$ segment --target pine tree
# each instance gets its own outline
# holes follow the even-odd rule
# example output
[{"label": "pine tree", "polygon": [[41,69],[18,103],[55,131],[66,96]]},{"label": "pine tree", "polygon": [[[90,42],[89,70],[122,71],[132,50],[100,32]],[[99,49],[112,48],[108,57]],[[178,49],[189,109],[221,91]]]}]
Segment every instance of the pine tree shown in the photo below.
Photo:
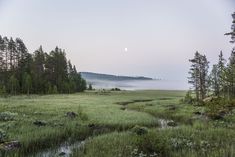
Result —
[{"label": "pine tree", "polygon": [[32,87],[32,81],[31,76],[27,73],[25,72],[23,76],[23,90],[25,94],[26,92],[28,96],[30,93],[30,91]]},{"label": "pine tree", "polygon": [[93,90],[92,85],[93,84],[89,84],[88,86],[88,90]]},{"label": "pine tree", "polygon": [[40,46],[39,49],[34,52],[33,57],[33,68],[32,72],[33,86],[34,92],[39,93],[46,93],[48,88],[46,82],[47,82],[45,78],[45,52],[43,50],[42,46]]},{"label": "pine tree", "polygon": [[3,49],[5,52],[4,56],[5,60],[4,58],[5,62],[4,65],[5,71],[8,71],[8,58],[9,54],[8,49],[8,45],[9,41],[7,37],[4,37],[3,40],[4,44],[3,45]]},{"label": "pine tree", "polygon": [[232,15],[233,21],[232,20],[231,32],[224,34],[226,35],[230,35],[231,37],[231,41],[230,42],[234,44],[235,42],[235,11]]},{"label": "pine tree", "polygon": [[192,64],[189,72],[190,76],[188,79],[189,79],[188,83],[192,84],[193,87],[196,95],[196,100],[199,101],[199,85],[200,83],[198,78],[199,78],[200,69],[199,68],[199,63],[198,65],[200,54],[197,52],[196,51],[194,58],[190,60],[189,60]]},{"label": "pine tree", "polygon": [[32,54],[28,53],[28,51],[23,41],[19,37],[14,41],[12,37],[10,40],[6,37],[2,38],[0,35],[0,89],[4,88],[4,92],[13,94],[20,93],[41,93],[67,93],[80,92],[86,90],[86,82],[77,71],[75,66],[73,67],[70,61],[67,61],[66,55],[65,51],[57,47],[52,51],[48,54],[42,50],[42,46]]},{"label": "pine tree", "polygon": [[220,89],[219,84],[219,76],[218,69],[218,65],[213,65],[212,72],[211,70],[210,77],[210,85],[212,89],[215,96],[219,96]]},{"label": "pine tree", "polygon": [[218,77],[218,78],[219,91],[218,96],[222,95],[220,94],[226,92],[224,91],[225,89],[225,75],[226,65],[225,67],[226,61],[223,56],[223,52],[221,51],[219,55],[219,60],[217,65]]},{"label": "pine tree", "polygon": [[12,75],[10,78],[9,82],[10,88],[10,93],[16,95],[17,91],[18,83],[18,81],[15,76],[16,75]]},{"label": "pine tree", "polygon": [[209,83],[208,71],[209,67],[209,63],[205,55],[201,55],[200,53],[196,52],[194,58],[189,60],[192,64],[189,73],[190,75],[189,80],[188,82],[193,85],[194,90],[196,95],[196,101],[198,102],[203,100],[206,96],[208,91]]},{"label": "pine tree", "polygon": [[0,71],[1,75],[4,69],[4,41],[1,35],[0,36]]},{"label": "pine tree", "polygon": [[16,44],[16,52],[17,50],[16,59],[16,64],[18,65],[20,61],[24,60],[26,58],[28,51],[24,43],[20,38],[16,38],[15,42]]},{"label": "pine tree", "polygon": [[235,96],[235,92],[234,94],[235,90],[235,50],[233,50],[229,59],[229,61],[227,67],[225,71],[225,78],[226,88],[227,94],[229,99]]},{"label": "pine tree", "polygon": [[15,66],[15,62],[16,50],[16,46],[15,42],[11,37],[8,44],[9,58],[10,70],[12,70],[16,67],[13,66]]}]

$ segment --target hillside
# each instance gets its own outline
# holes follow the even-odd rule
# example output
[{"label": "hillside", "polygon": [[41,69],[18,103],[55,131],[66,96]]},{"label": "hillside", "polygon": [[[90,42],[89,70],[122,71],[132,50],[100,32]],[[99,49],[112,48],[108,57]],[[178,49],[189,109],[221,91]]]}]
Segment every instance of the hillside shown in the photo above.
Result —
[{"label": "hillside", "polygon": [[140,76],[132,77],[134,76],[121,76],[106,74],[97,73],[87,72],[81,72],[82,79],[83,77],[86,80],[100,80],[115,81],[121,81],[136,80],[153,80],[153,78],[146,77]]}]

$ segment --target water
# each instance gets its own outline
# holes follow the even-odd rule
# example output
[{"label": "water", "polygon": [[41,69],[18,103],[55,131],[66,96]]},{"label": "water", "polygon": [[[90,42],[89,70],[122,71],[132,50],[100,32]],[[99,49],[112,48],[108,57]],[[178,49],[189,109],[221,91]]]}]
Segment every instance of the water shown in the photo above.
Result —
[{"label": "water", "polygon": [[70,157],[72,154],[73,149],[77,149],[82,147],[85,143],[84,141],[79,141],[77,142],[76,142],[72,144],[71,144],[68,142],[66,142],[62,144],[57,147],[53,148],[50,148],[46,150],[38,152],[38,153],[33,155],[32,157],[56,157],[60,156],[65,157]]},{"label": "water", "polygon": [[185,90],[189,89],[189,85],[188,85],[187,81],[168,80],[144,80],[138,81],[140,80],[128,81],[113,81],[95,80],[87,80],[89,84],[90,82],[94,88],[97,89],[106,89],[115,88],[119,88],[123,90]]}]

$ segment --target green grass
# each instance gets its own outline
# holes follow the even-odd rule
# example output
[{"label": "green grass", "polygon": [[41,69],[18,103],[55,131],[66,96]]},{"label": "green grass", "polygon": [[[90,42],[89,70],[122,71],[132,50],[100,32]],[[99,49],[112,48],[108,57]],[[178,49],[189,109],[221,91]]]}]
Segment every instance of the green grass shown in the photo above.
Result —
[{"label": "green grass", "polygon": [[[4,131],[7,136],[4,140],[5,142],[16,140],[20,141],[21,146],[17,151],[5,152],[1,148],[5,144],[0,144],[2,156],[24,156],[49,148],[53,148],[66,141],[73,142],[86,139],[85,146],[81,149],[74,149],[73,156],[95,156],[99,157],[112,156],[140,156],[144,154],[148,156],[171,156],[175,157],[180,156],[213,156],[234,156],[235,139],[234,128],[235,117],[233,112],[222,120],[218,121],[213,121],[194,114],[197,111],[204,112],[204,107],[196,107],[186,104],[182,104],[179,100],[185,95],[185,91],[156,91],[107,91],[106,92],[96,91],[67,95],[49,95],[41,96],[37,95],[25,96],[16,96],[5,98],[0,98],[0,129]],[[160,129],[159,119],[173,120],[179,125],[175,128]],[[148,132],[143,135],[137,135],[130,129],[137,125],[148,128]],[[73,119],[66,117],[66,112],[74,112],[79,115]],[[32,123],[37,120],[45,122],[45,126],[37,126]]]}]

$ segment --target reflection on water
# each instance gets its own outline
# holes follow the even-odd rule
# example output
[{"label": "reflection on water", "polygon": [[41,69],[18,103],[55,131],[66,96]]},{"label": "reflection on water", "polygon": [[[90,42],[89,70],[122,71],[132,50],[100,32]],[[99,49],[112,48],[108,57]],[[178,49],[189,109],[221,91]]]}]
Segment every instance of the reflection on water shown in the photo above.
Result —
[{"label": "reflection on water", "polygon": [[57,156],[70,157],[72,155],[73,149],[78,149],[84,146],[85,142],[86,141],[80,141],[76,142],[72,144],[71,144],[67,142],[66,142],[62,144],[57,147],[53,148],[50,148],[46,150],[44,150],[33,155],[31,156],[34,157],[59,157]]},{"label": "reflection on water", "polygon": [[135,81],[137,80],[131,81],[113,81],[95,80],[87,80],[89,84],[90,83],[91,83],[95,89],[102,89],[119,88],[125,90],[151,90],[155,89],[168,90],[186,90],[190,87],[189,86],[187,83],[187,81],[181,81],[163,80],[147,80]]}]

